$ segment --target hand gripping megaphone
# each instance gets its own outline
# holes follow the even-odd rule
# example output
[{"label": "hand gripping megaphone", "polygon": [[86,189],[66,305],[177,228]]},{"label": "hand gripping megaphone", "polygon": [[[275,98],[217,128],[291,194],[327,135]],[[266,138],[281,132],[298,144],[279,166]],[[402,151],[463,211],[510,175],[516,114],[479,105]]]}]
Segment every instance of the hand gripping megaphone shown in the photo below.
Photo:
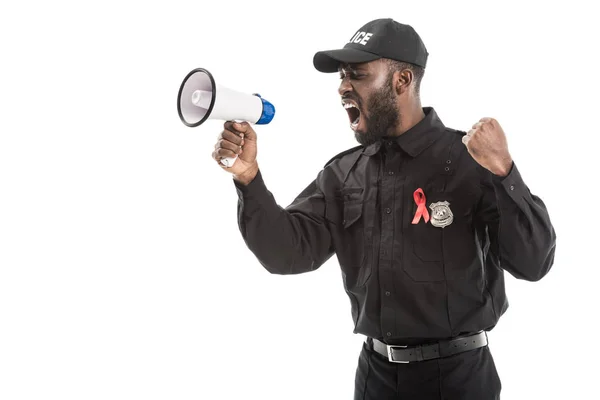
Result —
[{"label": "hand gripping megaphone", "polygon": [[[187,74],[182,83],[178,92],[177,105],[178,113],[181,120],[187,127],[197,127],[209,119],[217,119],[227,121],[246,121],[253,124],[269,124],[275,115],[275,107],[259,95],[242,93],[217,84],[212,74],[204,68],[196,68]],[[220,161],[224,166],[231,167],[238,156],[231,158],[225,158]]]}]

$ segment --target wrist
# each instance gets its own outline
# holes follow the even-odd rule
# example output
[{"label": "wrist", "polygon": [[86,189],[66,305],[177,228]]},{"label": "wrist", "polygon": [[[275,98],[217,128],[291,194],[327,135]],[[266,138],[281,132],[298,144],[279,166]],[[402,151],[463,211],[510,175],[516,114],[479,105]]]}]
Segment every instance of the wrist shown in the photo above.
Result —
[{"label": "wrist", "polygon": [[513,160],[509,157],[508,157],[497,163],[491,171],[493,174],[502,177],[507,177],[510,172],[512,168]]},{"label": "wrist", "polygon": [[247,185],[252,182],[258,173],[258,165],[259,164],[255,163],[254,164],[242,173],[233,175],[233,179],[243,185]]}]

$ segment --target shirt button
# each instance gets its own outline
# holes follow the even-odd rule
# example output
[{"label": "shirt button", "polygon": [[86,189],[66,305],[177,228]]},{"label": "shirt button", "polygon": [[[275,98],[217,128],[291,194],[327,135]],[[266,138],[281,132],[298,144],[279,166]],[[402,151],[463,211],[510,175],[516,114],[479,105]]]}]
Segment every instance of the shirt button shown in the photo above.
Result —
[{"label": "shirt button", "polygon": [[388,291],[386,291],[385,294],[386,296],[390,296],[391,293]]},{"label": "shirt button", "polygon": [[387,336],[390,337],[392,335],[391,332],[387,332]]},{"label": "shirt button", "polygon": [[391,213],[391,209],[390,208],[386,208],[385,211],[388,215],[389,214]]}]

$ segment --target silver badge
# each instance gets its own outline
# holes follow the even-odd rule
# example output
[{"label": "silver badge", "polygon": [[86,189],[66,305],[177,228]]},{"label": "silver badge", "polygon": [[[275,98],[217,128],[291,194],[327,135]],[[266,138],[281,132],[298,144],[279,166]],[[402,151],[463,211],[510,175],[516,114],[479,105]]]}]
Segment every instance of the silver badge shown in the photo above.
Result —
[{"label": "silver badge", "polygon": [[449,203],[446,201],[433,203],[429,206],[432,211],[431,220],[431,224],[436,227],[445,227],[449,225],[453,222],[453,214],[449,207]]}]

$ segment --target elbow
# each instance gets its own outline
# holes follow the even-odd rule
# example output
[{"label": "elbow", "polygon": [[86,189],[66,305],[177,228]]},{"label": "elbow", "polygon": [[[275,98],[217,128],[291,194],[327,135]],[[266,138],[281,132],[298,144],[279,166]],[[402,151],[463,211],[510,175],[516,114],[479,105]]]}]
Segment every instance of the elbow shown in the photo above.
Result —
[{"label": "elbow", "polygon": [[532,281],[536,282],[539,281],[547,275],[551,269],[554,264],[555,257],[556,243],[556,235],[554,230],[552,227],[548,230],[549,234],[545,242],[545,246],[543,246],[538,250],[537,255],[535,262],[538,267],[537,270],[538,272],[533,277]]},{"label": "elbow", "polygon": [[259,258],[259,262],[268,273],[274,275],[288,275],[292,273],[292,263],[282,260],[268,260]]},{"label": "elbow", "polygon": [[538,282],[546,276],[550,270],[551,264],[549,265],[534,265],[535,268],[532,268],[532,271],[528,271],[524,274],[519,277],[519,279],[524,280],[530,282]]},{"label": "elbow", "polygon": [[538,282],[548,274],[554,264],[556,245],[556,233],[552,225],[548,224],[544,230],[543,229],[544,234],[537,235],[542,238],[537,246],[531,246],[530,251],[530,264],[532,267],[532,272],[526,279],[532,282]]},{"label": "elbow", "polygon": [[550,271],[554,263],[555,249],[555,245],[553,242],[552,244],[529,254],[526,258],[525,256],[520,268],[513,268],[514,271],[520,271],[517,273],[512,274],[519,279],[531,282],[537,282],[544,278]]},{"label": "elbow", "polygon": [[272,275],[289,275],[291,274],[289,266],[283,265],[285,264],[271,265],[261,263],[267,272]]},{"label": "elbow", "polygon": [[318,268],[318,264],[314,262],[298,262],[292,259],[285,259],[271,260],[259,259],[260,264],[262,265],[267,272],[273,275],[292,275],[299,274],[307,272],[314,270]]}]

